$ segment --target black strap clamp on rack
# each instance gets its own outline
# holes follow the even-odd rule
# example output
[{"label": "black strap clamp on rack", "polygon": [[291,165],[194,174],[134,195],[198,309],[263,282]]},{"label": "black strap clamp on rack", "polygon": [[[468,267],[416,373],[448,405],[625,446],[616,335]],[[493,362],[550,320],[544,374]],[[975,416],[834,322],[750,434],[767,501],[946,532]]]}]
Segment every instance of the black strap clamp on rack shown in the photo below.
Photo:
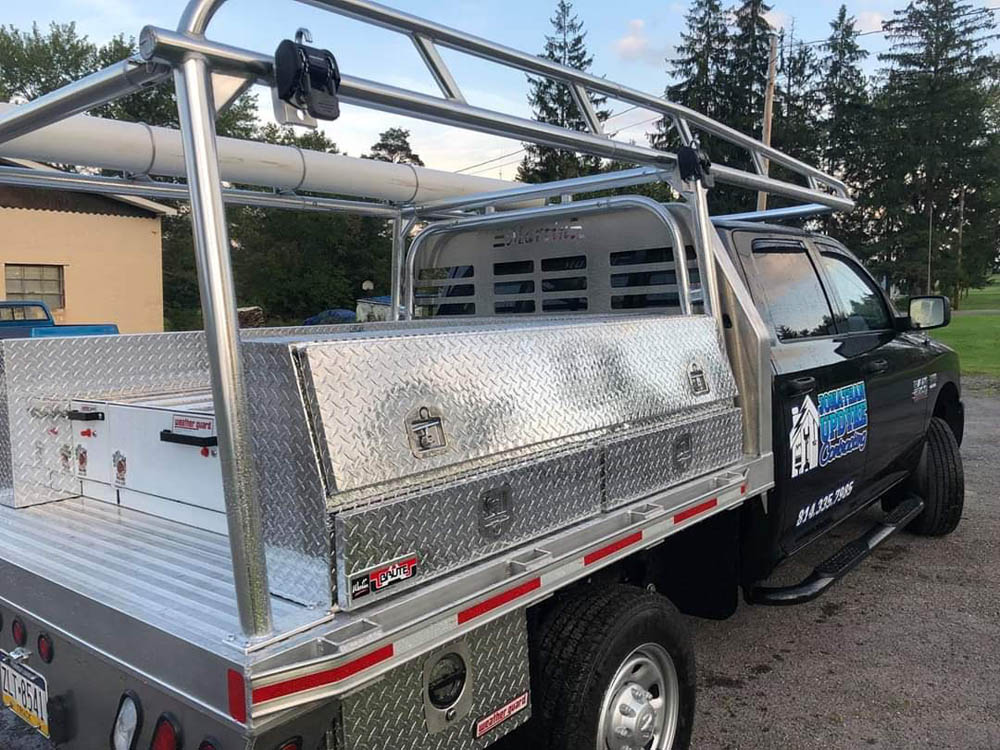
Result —
[{"label": "black strap clamp on rack", "polygon": [[311,37],[301,29],[294,41],[286,39],[279,44],[274,56],[274,68],[277,93],[280,99],[297,108],[303,110],[316,119],[335,120],[340,116],[338,94],[341,82],[341,76],[336,59],[330,51],[307,46],[302,43],[303,38],[311,43]]},{"label": "black strap clamp on rack", "polygon": [[686,182],[702,181],[703,187],[710,188],[714,186],[714,177],[711,172],[712,163],[707,154],[696,140],[693,145],[680,147],[677,152],[678,165],[681,179]]}]

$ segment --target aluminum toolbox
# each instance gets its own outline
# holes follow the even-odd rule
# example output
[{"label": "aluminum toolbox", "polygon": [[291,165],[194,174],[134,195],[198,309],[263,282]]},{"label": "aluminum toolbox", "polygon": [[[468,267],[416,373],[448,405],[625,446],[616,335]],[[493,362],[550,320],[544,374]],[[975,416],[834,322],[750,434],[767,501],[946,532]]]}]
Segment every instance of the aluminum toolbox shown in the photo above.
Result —
[{"label": "aluminum toolbox", "polygon": [[441,330],[402,325],[314,337],[266,338],[244,343],[255,453],[268,481],[260,483],[272,590],[299,602],[310,598],[309,584],[286,558],[328,556],[331,590],[342,608],[362,606],[518,544],[597,515],[604,509],[655,493],[685,479],[736,462],[742,455],[741,423],[731,371],[719,349],[716,329],[710,317],[644,316],[471,321]]}]

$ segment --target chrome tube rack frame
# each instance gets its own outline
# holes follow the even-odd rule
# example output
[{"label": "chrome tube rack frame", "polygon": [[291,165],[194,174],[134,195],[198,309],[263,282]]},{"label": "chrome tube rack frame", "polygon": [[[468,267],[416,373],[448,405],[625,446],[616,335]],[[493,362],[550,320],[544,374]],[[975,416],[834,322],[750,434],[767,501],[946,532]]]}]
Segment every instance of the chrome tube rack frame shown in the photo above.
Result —
[{"label": "chrome tube rack frame", "polygon": [[[176,89],[188,183],[187,188],[140,180],[2,170],[0,182],[121,194],[191,198],[201,295],[217,419],[235,584],[242,628],[250,639],[266,639],[272,627],[256,482],[249,447],[246,398],[224,202],[313,210],[347,211],[392,219],[394,227],[394,298],[399,300],[406,237],[412,222],[554,196],[567,196],[667,179],[691,203],[694,240],[700,255],[708,306],[721,322],[719,286],[715,283],[716,263],[725,275],[723,294],[744,313],[735,331],[721,332],[731,353],[745,408],[759,410],[757,424],[744,438],[749,450],[763,455],[769,448],[769,402],[765,331],[715,236],[708,213],[706,190],[700,183],[681,183],[675,172],[677,156],[645,146],[616,141],[605,134],[588,96],[595,93],[671,118],[685,146],[696,145],[699,132],[745,149],[754,168],[752,173],[721,164],[712,168],[719,182],[841,210],[853,208],[846,186],[839,180],[704,115],[677,104],[577,70],[365,0],[300,0],[306,4],[410,36],[444,96],[437,97],[344,75],[339,96],[347,103],[641,165],[633,170],[431,204],[387,206],[357,201],[269,194],[222,188],[215,131],[215,115],[251,84],[273,85],[273,60],[270,56],[210,41],[205,36],[208,25],[225,0],[190,0],[176,32],[147,26],[141,34],[141,54],[0,115],[0,143],[167,80],[172,74]],[[590,130],[580,132],[469,105],[437,50],[441,46],[569,86]],[[768,161],[803,180],[804,185],[766,176]]]}]

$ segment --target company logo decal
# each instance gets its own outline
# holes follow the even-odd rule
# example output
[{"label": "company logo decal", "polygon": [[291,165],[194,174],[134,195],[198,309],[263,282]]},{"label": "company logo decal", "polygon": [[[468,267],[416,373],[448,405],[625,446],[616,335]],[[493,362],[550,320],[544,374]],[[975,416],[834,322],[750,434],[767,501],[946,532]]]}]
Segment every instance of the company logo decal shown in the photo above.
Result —
[{"label": "company logo decal", "polygon": [[576,218],[568,221],[556,221],[550,224],[543,226],[518,225],[508,231],[494,235],[493,248],[497,249],[516,246],[557,242],[570,242],[581,241],[585,239],[584,228]]},{"label": "company logo decal", "polygon": [[418,564],[418,559],[416,555],[411,555],[352,578],[350,582],[350,592],[352,601],[362,598],[372,593],[378,593],[394,585],[410,579],[416,575]]},{"label": "company logo decal", "polygon": [[791,477],[795,478],[819,466],[825,466],[851,453],[864,451],[867,443],[868,416],[865,383],[859,382],[835,390],[819,393],[815,401],[807,394],[799,407],[791,407],[792,427],[789,434],[791,465]]},{"label": "company logo decal", "polygon": [[497,727],[528,707],[529,703],[529,693],[526,692],[484,718],[477,721],[474,726],[474,738],[478,740]]}]

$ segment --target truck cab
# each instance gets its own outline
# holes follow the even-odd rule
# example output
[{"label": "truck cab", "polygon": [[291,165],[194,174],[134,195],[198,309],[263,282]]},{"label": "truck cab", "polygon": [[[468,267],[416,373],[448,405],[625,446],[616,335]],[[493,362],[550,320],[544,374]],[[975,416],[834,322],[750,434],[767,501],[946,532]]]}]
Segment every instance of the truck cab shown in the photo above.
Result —
[{"label": "truck cab", "polygon": [[[716,227],[771,334],[773,421],[776,484],[770,501],[774,510],[747,528],[744,582],[753,596],[767,598],[751,582],[768,577],[775,565],[882,497],[887,506],[904,492],[920,463],[931,418],[944,419],[960,445],[963,429],[958,357],[955,352],[926,335],[927,328],[896,309],[892,301],[855,255],[835,239],[795,228],[738,221],[716,221]],[[936,324],[947,324],[947,300],[943,300],[943,316]],[[915,310],[924,303],[913,300]]]},{"label": "truck cab", "polygon": [[119,333],[115,324],[58,325],[46,303],[40,300],[0,300],[0,339],[15,338],[36,338],[54,336],[109,335]]}]

